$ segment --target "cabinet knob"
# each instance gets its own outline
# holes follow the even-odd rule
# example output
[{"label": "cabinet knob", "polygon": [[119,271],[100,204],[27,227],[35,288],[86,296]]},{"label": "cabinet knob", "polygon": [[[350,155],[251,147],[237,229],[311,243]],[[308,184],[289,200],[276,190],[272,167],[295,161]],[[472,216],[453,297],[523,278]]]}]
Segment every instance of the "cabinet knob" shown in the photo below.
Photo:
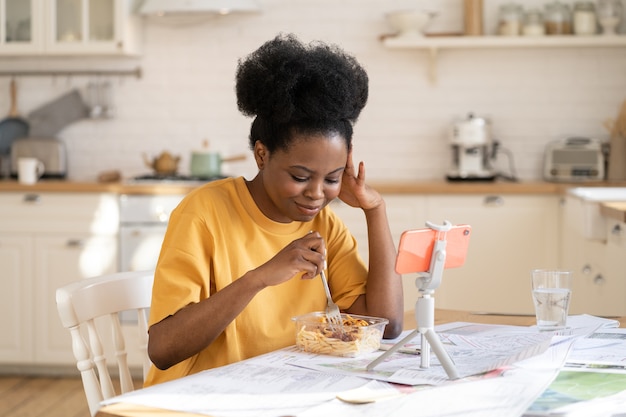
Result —
[{"label": "cabinet knob", "polygon": [[605,282],[606,281],[604,277],[600,274],[599,274],[594,277],[593,282],[596,285],[603,285]]},{"label": "cabinet knob", "polygon": [[612,229],[611,232],[612,235],[617,236],[621,235],[622,229],[620,224],[615,224]]},{"label": "cabinet knob", "polygon": [[587,264],[583,266],[582,271],[583,274],[590,274],[592,271],[591,265]]},{"label": "cabinet knob", "polygon": [[484,204],[485,206],[498,207],[504,205],[504,200],[505,199],[500,196],[486,196],[484,200]]},{"label": "cabinet knob", "polygon": [[35,194],[29,193],[30,194],[25,194],[23,198],[23,202],[29,204],[39,204],[41,201],[41,197],[39,194]]},{"label": "cabinet knob", "polygon": [[83,240],[81,239],[71,239],[67,241],[66,245],[67,247],[76,248],[83,248],[85,245]]}]

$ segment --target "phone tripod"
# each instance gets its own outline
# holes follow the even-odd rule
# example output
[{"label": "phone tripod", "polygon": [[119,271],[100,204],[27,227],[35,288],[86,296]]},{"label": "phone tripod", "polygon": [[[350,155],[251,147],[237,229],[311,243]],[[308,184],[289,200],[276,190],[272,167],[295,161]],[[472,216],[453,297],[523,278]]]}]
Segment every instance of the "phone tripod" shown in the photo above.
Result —
[{"label": "phone tripod", "polygon": [[446,234],[452,227],[451,222],[445,221],[443,225],[437,225],[426,221],[427,226],[436,231],[433,244],[432,254],[428,271],[413,271],[419,273],[415,283],[420,295],[415,306],[415,316],[417,324],[417,328],[368,365],[366,369],[371,371],[385,359],[419,334],[421,334],[421,368],[430,368],[430,350],[431,346],[450,379],[458,379],[459,375],[453,361],[445,350],[443,344],[434,329],[435,301],[433,297],[434,291],[440,285],[446,259]]}]

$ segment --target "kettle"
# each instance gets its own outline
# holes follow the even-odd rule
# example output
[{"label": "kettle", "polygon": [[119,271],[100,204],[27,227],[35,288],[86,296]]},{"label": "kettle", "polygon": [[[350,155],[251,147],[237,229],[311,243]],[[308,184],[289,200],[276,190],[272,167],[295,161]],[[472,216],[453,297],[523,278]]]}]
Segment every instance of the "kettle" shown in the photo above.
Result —
[{"label": "kettle", "polygon": [[176,173],[178,168],[178,164],[180,160],[180,156],[174,156],[168,152],[164,150],[159,156],[154,158],[151,161],[146,154],[143,154],[144,161],[146,165],[154,170],[157,174],[166,175],[171,175]]}]

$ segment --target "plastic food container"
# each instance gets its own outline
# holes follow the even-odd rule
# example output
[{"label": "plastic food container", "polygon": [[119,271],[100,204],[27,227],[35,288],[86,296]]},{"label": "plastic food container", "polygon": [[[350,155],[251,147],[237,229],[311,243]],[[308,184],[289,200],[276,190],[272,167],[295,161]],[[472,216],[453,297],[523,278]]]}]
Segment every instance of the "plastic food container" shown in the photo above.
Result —
[{"label": "plastic food container", "polygon": [[333,332],[324,312],[314,312],[291,318],[295,323],[296,346],[301,350],[312,353],[348,357],[355,357],[365,353],[369,353],[379,349],[384,329],[388,321],[388,319],[356,315],[341,314],[344,324],[344,333]]}]

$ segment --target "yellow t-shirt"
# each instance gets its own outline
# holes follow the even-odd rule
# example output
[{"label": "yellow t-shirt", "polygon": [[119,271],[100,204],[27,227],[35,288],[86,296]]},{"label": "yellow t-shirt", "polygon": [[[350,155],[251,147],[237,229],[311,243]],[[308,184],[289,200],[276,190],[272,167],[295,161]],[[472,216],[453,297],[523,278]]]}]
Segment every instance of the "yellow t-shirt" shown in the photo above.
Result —
[{"label": "yellow t-shirt", "polygon": [[[156,269],[149,324],[157,323],[191,303],[197,303],[225,287],[249,271],[266,262],[288,244],[315,229],[324,237],[327,250],[328,278],[332,296],[341,309],[348,308],[365,289],[367,269],[358,254],[356,242],[344,224],[327,206],[310,222],[277,223],[264,216],[250,195],[243,177],[210,182],[189,193],[171,215]],[[207,369],[232,363],[295,344],[295,328],[291,317],[325,309],[326,303],[325,294],[319,277],[310,280],[295,278],[281,284],[266,288],[257,294],[248,305],[212,344],[196,355],[164,371],[152,366],[145,384],[147,386],[178,378]]]}]

